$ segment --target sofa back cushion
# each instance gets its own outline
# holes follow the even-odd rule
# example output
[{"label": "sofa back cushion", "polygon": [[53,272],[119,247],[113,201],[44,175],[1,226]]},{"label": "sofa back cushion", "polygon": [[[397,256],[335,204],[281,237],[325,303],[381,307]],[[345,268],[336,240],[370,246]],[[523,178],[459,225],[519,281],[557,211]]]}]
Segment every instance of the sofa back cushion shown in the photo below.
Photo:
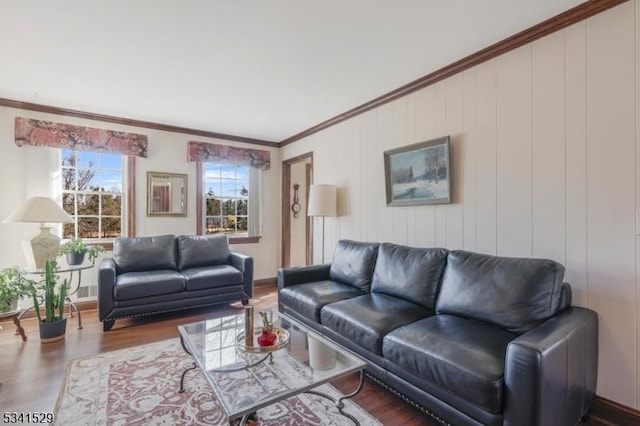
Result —
[{"label": "sofa back cushion", "polygon": [[228,262],[230,252],[227,235],[222,234],[217,235],[191,235],[189,236],[181,235],[177,237],[178,245],[179,269],[182,270],[195,267],[225,264]]},{"label": "sofa back cushion", "polygon": [[340,240],[335,249],[333,261],[330,267],[330,279],[336,281],[352,285],[366,292],[370,290],[373,271],[375,264],[379,243],[358,242],[349,240]]},{"label": "sofa back cushion", "polygon": [[118,274],[128,272],[146,271],[166,269],[177,270],[177,255],[175,235],[161,235],[163,236],[143,237],[123,237],[117,238],[114,242],[114,260],[116,264]]},{"label": "sofa back cushion", "polygon": [[436,297],[439,286],[446,264],[448,251],[440,248],[416,248],[397,245],[389,243],[382,243],[379,248],[372,281],[371,292],[382,293],[416,303],[431,310],[435,310]]},{"label": "sofa back cushion", "polygon": [[560,299],[565,267],[555,261],[544,259],[522,258],[508,258],[461,251],[453,251],[449,254],[436,307],[438,313],[455,315],[480,320],[500,327],[510,332],[520,334],[529,330],[552,316],[560,310]]}]

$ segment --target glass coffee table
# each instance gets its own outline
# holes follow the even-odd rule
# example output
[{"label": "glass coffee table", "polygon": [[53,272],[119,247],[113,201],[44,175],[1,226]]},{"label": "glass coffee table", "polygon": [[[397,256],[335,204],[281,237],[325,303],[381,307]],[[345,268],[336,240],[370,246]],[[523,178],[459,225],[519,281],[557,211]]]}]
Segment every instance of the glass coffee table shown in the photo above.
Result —
[{"label": "glass coffee table", "polygon": [[[362,388],[366,362],[351,352],[332,342],[293,319],[281,314],[277,324],[287,336],[287,340],[278,350],[256,353],[246,350],[244,344],[244,328],[245,316],[241,314],[215,318],[186,325],[178,326],[183,349],[194,358],[194,365],[185,369],[180,380],[180,392],[184,392],[185,375],[196,367],[202,370],[220,402],[230,424],[235,424],[239,420],[242,426],[260,409],[300,393],[309,393],[327,398],[334,402],[340,414],[349,418],[358,426],[357,419],[343,410],[343,400],[355,396]],[[313,389],[335,378],[358,371],[360,375],[359,384],[353,392],[336,398]]]}]

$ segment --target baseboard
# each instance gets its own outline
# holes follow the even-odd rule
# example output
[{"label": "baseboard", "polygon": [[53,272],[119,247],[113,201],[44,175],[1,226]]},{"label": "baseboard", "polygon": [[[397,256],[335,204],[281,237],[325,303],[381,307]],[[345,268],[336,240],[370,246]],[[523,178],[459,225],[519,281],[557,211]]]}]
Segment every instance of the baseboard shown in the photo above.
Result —
[{"label": "baseboard", "polygon": [[609,423],[606,424],[640,424],[640,411],[600,396],[595,395],[594,403],[588,413],[587,417],[590,418],[597,419],[601,419]]},{"label": "baseboard", "polygon": [[276,285],[277,281],[275,277],[271,278],[270,278],[254,280],[254,286],[261,286]]}]

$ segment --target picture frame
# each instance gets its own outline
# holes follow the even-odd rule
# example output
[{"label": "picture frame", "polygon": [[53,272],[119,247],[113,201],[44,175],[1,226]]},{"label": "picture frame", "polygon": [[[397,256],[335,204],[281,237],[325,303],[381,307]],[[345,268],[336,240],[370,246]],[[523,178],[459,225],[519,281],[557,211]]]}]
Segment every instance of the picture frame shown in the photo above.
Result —
[{"label": "picture frame", "polygon": [[147,216],[187,216],[187,174],[157,172],[149,171],[147,174]]},{"label": "picture frame", "polygon": [[384,159],[387,206],[401,206],[439,204],[451,203],[450,136],[445,136],[438,138],[390,150],[384,151]]}]

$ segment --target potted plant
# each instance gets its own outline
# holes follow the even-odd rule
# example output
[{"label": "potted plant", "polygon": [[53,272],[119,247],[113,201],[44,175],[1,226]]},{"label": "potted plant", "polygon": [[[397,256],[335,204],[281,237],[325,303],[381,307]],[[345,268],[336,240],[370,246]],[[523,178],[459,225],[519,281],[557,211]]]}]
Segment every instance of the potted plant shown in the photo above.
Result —
[{"label": "potted plant", "polygon": [[33,280],[26,278],[26,273],[21,269],[15,266],[0,269],[0,314],[15,311],[17,307],[18,300],[23,297],[31,297],[35,291],[35,283]]},{"label": "potted plant", "polygon": [[[36,287],[37,293],[33,294],[34,309],[39,320],[39,324],[41,341],[45,343],[57,341],[63,339],[66,331],[66,325],[67,319],[64,315],[64,309],[69,287],[67,278],[60,285],[55,271],[57,264],[55,260],[45,260],[45,267],[44,278]],[[41,304],[44,305],[44,317],[40,311]]]},{"label": "potted plant", "polygon": [[59,256],[66,255],[66,260],[69,265],[79,265],[84,261],[85,255],[88,256],[90,262],[93,264],[99,253],[104,251],[103,247],[99,245],[87,245],[81,238],[73,238],[60,246],[59,252]]}]

